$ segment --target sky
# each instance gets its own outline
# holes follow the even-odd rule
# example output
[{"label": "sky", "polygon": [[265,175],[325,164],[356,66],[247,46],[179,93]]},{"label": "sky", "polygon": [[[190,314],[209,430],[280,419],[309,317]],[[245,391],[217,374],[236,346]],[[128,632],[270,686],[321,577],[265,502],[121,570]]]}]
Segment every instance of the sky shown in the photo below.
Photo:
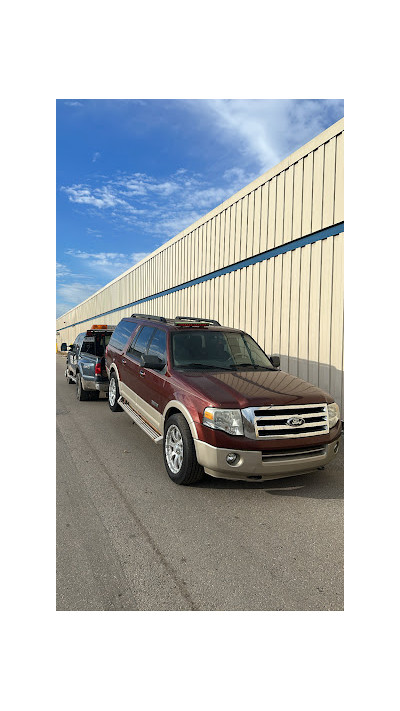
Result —
[{"label": "sky", "polygon": [[57,317],[84,300],[290,154],[343,116],[343,100],[103,100],[64,99],[57,101]]}]

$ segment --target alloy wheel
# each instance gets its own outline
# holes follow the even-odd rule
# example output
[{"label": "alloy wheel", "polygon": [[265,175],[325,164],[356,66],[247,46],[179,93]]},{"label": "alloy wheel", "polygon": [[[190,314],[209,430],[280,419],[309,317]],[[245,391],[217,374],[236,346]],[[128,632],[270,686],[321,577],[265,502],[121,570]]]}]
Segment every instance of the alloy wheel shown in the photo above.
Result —
[{"label": "alloy wheel", "polygon": [[178,427],[174,424],[167,429],[165,441],[165,454],[168,465],[173,473],[176,474],[180,471],[183,461],[184,452],[182,435]]}]

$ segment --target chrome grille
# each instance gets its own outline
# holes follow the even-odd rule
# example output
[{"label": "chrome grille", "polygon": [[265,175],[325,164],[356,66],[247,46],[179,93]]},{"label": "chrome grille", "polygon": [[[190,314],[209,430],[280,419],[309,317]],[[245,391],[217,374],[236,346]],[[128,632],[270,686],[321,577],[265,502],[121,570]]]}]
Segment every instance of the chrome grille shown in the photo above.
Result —
[{"label": "chrome grille", "polygon": [[[294,438],[320,435],[329,433],[329,424],[328,420],[327,403],[321,404],[294,405],[276,406],[269,406],[253,408],[254,414],[254,425],[256,438],[262,439]],[[299,425],[290,422],[291,418],[300,418],[304,421]]]}]

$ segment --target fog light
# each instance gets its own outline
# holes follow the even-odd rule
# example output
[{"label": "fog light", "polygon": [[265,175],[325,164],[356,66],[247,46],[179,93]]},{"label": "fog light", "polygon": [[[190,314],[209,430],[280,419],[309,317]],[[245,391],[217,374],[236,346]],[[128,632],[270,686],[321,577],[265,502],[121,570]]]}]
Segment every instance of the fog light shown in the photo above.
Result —
[{"label": "fog light", "polygon": [[239,455],[235,453],[231,452],[226,456],[226,460],[228,464],[232,465],[236,463],[238,461],[239,457]]}]

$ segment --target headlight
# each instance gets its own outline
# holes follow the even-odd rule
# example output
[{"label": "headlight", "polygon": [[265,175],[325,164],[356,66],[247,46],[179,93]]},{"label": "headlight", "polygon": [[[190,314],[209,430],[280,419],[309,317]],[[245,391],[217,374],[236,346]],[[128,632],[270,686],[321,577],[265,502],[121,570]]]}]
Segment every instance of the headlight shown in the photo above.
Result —
[{"label": "headlight", "polygon": [[232,435],[243,435],[243,427],[241,415],[241,411],[237,409],[228,409],[206,408],[203,414],[203,424],[212,428],[222,430]]},{"label": "headlight", "polygon": [[328,404],[328,411],[329,427],[330,429],[337,423],[340,418],[340,411],[339,406],[335,403],[330,403],[332,404]]}]

